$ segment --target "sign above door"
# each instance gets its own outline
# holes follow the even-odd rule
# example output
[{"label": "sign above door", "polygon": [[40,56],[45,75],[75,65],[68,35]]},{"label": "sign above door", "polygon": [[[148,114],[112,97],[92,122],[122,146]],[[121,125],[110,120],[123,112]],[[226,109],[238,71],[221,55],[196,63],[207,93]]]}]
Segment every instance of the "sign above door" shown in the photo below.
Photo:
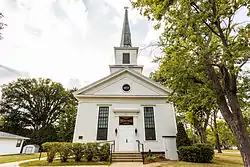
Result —
[{"label": "sign above door", "polygon": [[129,116],[130,117],[126,116],[127,117],[123,116],[120,116],[119,119],[119,125],[133,125],[133,117]]}]

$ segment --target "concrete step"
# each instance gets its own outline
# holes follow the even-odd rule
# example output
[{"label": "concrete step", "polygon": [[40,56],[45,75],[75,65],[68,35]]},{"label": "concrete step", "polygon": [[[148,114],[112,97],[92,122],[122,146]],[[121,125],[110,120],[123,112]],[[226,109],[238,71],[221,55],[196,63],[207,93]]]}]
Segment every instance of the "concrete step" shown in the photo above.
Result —
[{"label": "concrete step", "polygon": [[114,159],[142,159],[142,157],[128,157],[122,156],[124,157],[111,157]]},{"label": "concrete step", "polygon": [[112,154],[112,161],[115,162],[142,162],[142,158],[141,153],[135,152],[116,152]]},{"label": "concrete step", "polygon": [[142,159],[112,159],[113,162],[142,162]]},{"label": "concrete step", "polygon": [[131,154],[125,153],[127,154],[123,153],[125,154],[117,154],[113,153],[112,156],[115,157],[141,157],[141,156],[140,152],[139,154]]}]

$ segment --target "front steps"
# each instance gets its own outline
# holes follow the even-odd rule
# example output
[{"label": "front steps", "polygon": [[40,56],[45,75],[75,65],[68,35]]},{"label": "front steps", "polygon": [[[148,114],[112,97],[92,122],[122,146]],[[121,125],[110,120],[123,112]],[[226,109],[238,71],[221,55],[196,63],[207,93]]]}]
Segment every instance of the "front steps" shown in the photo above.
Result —
[{"label": "front steps", "polygon": [[112,161],[115,162],[142,162],[143,160],[142,161],[142,157],[141,153],[135,152],[114,152],[112,155]]}]

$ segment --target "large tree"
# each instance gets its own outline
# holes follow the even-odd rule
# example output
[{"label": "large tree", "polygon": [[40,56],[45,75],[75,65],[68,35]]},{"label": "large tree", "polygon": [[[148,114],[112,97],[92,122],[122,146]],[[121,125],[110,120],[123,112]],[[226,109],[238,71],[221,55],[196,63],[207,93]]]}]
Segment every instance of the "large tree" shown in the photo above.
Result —
[{"label": "large tree", "polygon": [[[232,0],[228,1],[224,0],[150,0],[146,1],[142,0],[138,0],[133,3],[134,7],[140,8],[144,15],[151,19],[159,20],[158,28],[161,22],[165,28],[164,32],[161,37],[161,45],[166,56],[158,59],[162,69],[166,66],[178,67],[184,67],[189,71],[194,71],[201,70],[197,75],[198,78],[202,72],[208,78],[208,82],[212,84],[212,90],[217,103],[223,116],[233,133],[237,141],[245,166],[250,166],[250,138],[247,132],[246,126],[243,119],[242,109],[240,105],[239,86],[239,77],[242,72],[242,67],[248,62],[250,54],[250,23],[241,24],[234,19],[239,10],[243,8],[249,12],[250,5],[250,0],[244,0],[238,1]],[[174,79],[178,78],[181,83],[181,78],[185,71],[176,70],[174,75],[179,74],[179,77],[173,77]],[[183,79],[182,82],[188,82]]]},{"label": "large tree", "polygon": [[57,139],[56,132],[56,121],[58,121],[60,117],[63,113],[68,112],[68,109],[77,104],[75,99],[70,91],[66,90],[60,83],[54,82],[49,79],[31,79],[19,79],[8,84],[2,86],[2,98],[0,112],[5,115],[4,120],[3,130],[13,133],[22,135],[25,134],[31,138],[31,142],[38,144],[40,144],[46,141],[52,141]]},{"label": "large tree", "polygon": [[[150,78],[165,85],[171,89],[172,91],[168,96],[167,100],[173,102],[177,110],[178,114],[185,116],[185,121],[190,124],[194,127],[195,131],[199,136],[202,143],[207,143],[206,134],[206,130],[212,110],[218,108],[216,101],[211,90],[212,86],[205,74],[198,68],[188,68],[184,65],[185,61],[185,55],[180,55],[177,60],[173,60],[173,63],[165,63],[156,71],[150,74]],[[189,65],[194,65],[191,61]],[[175,66],[171,65],[175,62]],[[175,71],[179,71],[178,73]],[[182,61],[182,63],[179,62]]]},{"label": "large tree", "polygon": [[[75,99],[75,103],[71,104],[73,105],[69,105],[65,108],[65,112],[61,114],[59,119],[57,123],[57,133],[59,141],[71,142],[73,138],[74,131],[76,118],[77,112],[77,99]],[[78,89],[73,89],[69,91],[72,92],[73,92],[77,90]]]}]

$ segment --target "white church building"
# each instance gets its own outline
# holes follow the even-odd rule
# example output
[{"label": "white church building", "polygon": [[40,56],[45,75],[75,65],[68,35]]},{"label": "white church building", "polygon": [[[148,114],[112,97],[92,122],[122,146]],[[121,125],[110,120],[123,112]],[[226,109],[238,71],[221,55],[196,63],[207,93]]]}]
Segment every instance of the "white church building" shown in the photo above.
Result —
[{"label": "white church building", "polygon": [[74,94],[79,101],[75,128],[73,142],[92,142],[115,141],[115,152],[139,152],[138,147],[138,141],[144,145],[145,152],[165,153],[166,157],[171,160],[177,160],[176,137],[177,130],[176,125],[175,113],[173,105],[166,102],[166,98],[171,90],[153,81],[142,74],[143,65],[137,65],[138,51],[139,47],[133,47],[131,41],[131,36],[128,18],[128,9],[125,7],[125,15],[122,32],[121,43],[119,47],[114,47],[115,64],[109,66],[111,74],[87,86],[78,90]]}]

